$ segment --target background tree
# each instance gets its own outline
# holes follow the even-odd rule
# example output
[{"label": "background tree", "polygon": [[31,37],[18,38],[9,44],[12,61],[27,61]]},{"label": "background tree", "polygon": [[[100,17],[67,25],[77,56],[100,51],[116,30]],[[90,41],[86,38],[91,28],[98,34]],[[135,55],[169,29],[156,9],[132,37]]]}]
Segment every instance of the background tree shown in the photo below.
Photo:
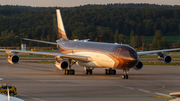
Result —
[{"label": "background tree", "polygon": [[[148,37],[149,36],[154,36],[156,31],[158,30],[162,32],[164,36],[179,36],[180,32],[180,6],[161,5],[149,4],[122,4],[118,4],[96,5],[85,5],[77,7],[40,7],[18,6],[14,6],[8,5],[0,6],[0,35],[2,38],[1,32],[7,31],[7,33],[10,33],[12,29],[14,36],[19,36],[19,33],[23,33],[24,37],[48,40],[55,42],[58,38],[57,33],[57,27],[55,9],[61,9],[62,16],[64,24],[68,38],[72,39],[76,38],[81,39],[90,38],[92,42],[99,40],[97,35],[103,35],[102,41],[107,42],[117,42],[121,43],[122,40],[117,41],[117,37],[116,30],[118,30],[118,37],[120,34],[126,36],[125,43],[131,44],[129,39],[128,39],[132,30],[135,32],[134,37],[136,35],[140,36],[144,35]],[[6,43],[1,37],[0,45],[9,46],[13,46],[13,43]],[[137,41],[135,46],[132,47],[140,47]],[[137,36],[135,39],[132,38],[132,40],[137,40]],[[25,42],[29,45],[30,45],[30,42]],[[5,36],[6,40],[9,38]],[[11,40],[18,39],[16,38]],[[18,43],[20,44],[20,40]]]},{"label": "background tree", "polygon": [[133,29],[130,34],[130,45],[135,48],[136,44],[134,33]]},{"label": "background tree", "polygon": [[179,39],[176,44],[177,44],[177,47],[180,47],[180,37]]},{"label": "background tree", "polygon": [[164,38],[161,30],[157,30],[155,33],[153,43],[152,41],[151,48],[161,49],[170,48],[170,42],[168,42],[165,38],[165,36]]}]

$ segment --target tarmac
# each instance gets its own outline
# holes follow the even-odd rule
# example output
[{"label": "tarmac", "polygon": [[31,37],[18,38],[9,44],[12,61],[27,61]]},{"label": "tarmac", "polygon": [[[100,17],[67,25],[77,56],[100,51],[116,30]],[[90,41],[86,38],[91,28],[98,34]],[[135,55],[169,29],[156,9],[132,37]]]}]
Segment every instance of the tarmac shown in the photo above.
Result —
[{"label": "tarmac", "polygon": [[54,58],[37,58],[33,57],[29,58],[25,57],[20,58],[20,63],[13,65],[7,62],[7,57],[0,57],[0,76],[3,80],[0,81],[0,84],[9,84],[14,85],[17,89],[18,93],[16,97],[22,99],[26,101],[82,101],[165,101],[174,99],[170,95],[169,97],[169,93],[176,92],[180,92],[180,66],[157,66],[145,65],[141,70],[137,70],[131,69],[129,72],[129,79],[125,80],[120,78],[123,73],[122,70],[117,70],[117,75],[105,75],[104,72],[105,68],[95,68],[93,71],[93,75],[85,75],[84,68],[73,64],[72,68],[75,69],[75,75],[64,75],[64,71],[61,71],[56,68],[54,64],[49,64],[37,63],[37,61],[44,60],[54,60]]}]

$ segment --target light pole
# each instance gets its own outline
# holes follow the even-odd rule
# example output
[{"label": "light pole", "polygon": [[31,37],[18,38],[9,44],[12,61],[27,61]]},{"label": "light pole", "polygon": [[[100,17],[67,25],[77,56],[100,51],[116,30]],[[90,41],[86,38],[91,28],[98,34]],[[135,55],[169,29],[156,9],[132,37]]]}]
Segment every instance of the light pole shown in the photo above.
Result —
[{"label": "light pole", "polygon": [[23,44],[22,40],[23,34],[19,34],[20,36],[20,43]]},{"label": "light pole", "polygon": [[98,35],[99,38],[100,36],[100,43],[101,41],[102,35]]},{"label": "light pole", "polygon": [[144,51],[144,37],[146,36],[141,36],[142,38],[142,51]]}]

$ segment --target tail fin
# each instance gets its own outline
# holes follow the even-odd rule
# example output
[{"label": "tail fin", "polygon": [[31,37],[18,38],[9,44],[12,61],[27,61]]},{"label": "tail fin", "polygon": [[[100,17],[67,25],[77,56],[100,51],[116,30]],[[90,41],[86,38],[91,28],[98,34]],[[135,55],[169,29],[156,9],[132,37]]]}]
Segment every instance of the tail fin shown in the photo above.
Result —
[{"label": "tail fin", "polygon": [[66,41],[70,41],[69,40],[66,35],[66,34],[63,23],[60,11],[59,9],[56,10],[57,16],[58,30],[59,38],[62,38],[66,40]]}]

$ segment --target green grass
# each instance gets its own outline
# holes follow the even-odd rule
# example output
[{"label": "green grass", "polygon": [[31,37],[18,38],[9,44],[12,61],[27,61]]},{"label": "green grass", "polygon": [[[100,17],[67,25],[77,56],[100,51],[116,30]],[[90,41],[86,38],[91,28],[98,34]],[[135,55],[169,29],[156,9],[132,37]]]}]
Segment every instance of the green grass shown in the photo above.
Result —
[{"label": "green grass", "polygon": [[[173,44],[174,44],[179,40],[180,36],[164,36],[166,39],[167,40],[171,42]],[[154,38],[154,36],[145,36],[144,39],[144,41],[149,42],[151,44]],[[129,40],[130,40],[130,36],[126,36],[126,39]]]},{"label": "green grass", "polygon": [[[180,66],[180,62],[172,62],[169,64],[164,64],[160,62],[143,62],[143,65],[167,65]],[[55,63],[55,61],[46,61],[42,60],[44,61],[38,61],[38,63]]]},{"label": "green grass", "polygon": [[42,60],[44,61],[38,61],[38,63],[55,63],[55,61],[48,61]]},{"label": "green grass", "polygon": [[160,62],[143,62],[143,65],[167,65],[180,66],[180,62],[172,62],[169,64],[164,64]]},{"label": "green grass", "polygon": [[[43,55],[31,55],[25,54],[21,54],[17,56],[22,57],[46,57]],[[4,55],[0,55],[0,57],[8,57],[8,54],[2,54]],[[49,57],[54,57],[52,56],[46,56]]]},{"label": "green grass", "polygon": [[[139,56],[139,58],[158,58],[158,55],[142,55],[144,56]],[[172,58],[180,58],[180,55],[171,55]]]}]

